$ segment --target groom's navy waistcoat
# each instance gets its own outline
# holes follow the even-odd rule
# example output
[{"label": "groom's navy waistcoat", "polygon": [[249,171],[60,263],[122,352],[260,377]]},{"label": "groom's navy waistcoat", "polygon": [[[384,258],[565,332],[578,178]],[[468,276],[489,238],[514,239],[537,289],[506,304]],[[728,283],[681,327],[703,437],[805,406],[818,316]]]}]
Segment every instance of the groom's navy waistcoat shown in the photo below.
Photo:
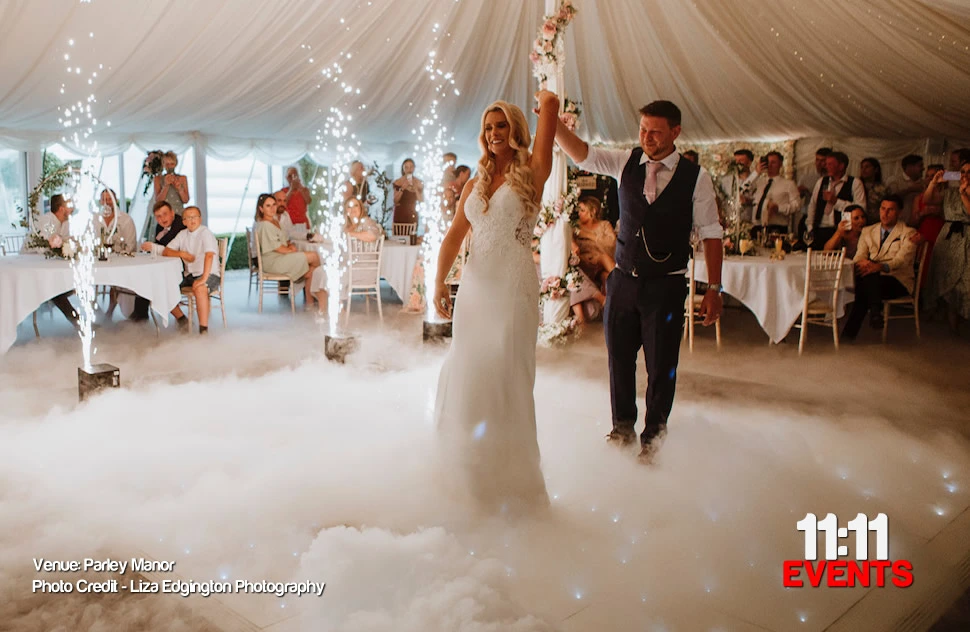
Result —
[{"label": "groom's navy waistcoat", "polygon": [[691,250],[690,237],[693,226],[693,198],[700,167],[688,160],[680,159],[670,181],[653,203],[649,204],[643,194],[646,176],[646,166],[639,163],[644,151],[639,147],[634,149],[623,171],[618,193],[620,208],[620,228],[617,238],[615,260],[618,267],[627,272],[635,271],[638,277],[659,278],[687,267]]}]

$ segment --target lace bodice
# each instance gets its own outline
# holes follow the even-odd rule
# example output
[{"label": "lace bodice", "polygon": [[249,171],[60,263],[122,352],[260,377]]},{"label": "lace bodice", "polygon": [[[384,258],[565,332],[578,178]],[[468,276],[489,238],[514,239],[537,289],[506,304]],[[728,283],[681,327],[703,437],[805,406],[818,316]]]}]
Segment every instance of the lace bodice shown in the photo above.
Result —
[{"label": "lace bodice", "polygon": [[531,251],[532,239],[538,215],[537,211],[527,213],[523,202],[507,184],[503,183],[492,196],[485,213],[485,203],[476,195],[470,196],[465,204],[465,214],[471,225],[473,235],[469,257],[469,266],[474,266],[477,273],[508,275],[509,281],[514,284],[524,280],[530,291],[533,284],[539,286]]},{"label": "lace bodice", "polygon": [[524,204],[505,182],[494,193],[489,203],[487,212],[482,213],[486,205],[477,195],[469,196],[465,206],[465,213],[472,227],[475,238],[474,252],[484,256],[497,249],[510,248],[517,244],[529,252],[538,215],[537,211],[526,214]]}]

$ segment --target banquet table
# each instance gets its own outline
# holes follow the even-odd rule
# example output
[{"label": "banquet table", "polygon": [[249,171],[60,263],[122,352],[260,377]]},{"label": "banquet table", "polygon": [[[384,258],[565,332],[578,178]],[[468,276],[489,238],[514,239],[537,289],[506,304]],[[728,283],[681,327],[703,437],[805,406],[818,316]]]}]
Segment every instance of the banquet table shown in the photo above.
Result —
[{"label": "banquet table", "polygon": [[[806,253],[789,254],[782,260],[773,260],[768,256],[725,256],[722,266],[722,284],[723,292],[737,299],[750,309],[772,342],[777,343],[784,339],[801,316],[806,276]],[[846,305],[854,300],[854,293],[850,291],[855,285],[851,261],[845,261],[841,281],[842,290],[839,295],[838,318],[844,315]],[[695,270],[695,279],[700,282],[708,282],[708,273],[703,257],[698,257]],[[826,299],[821,295],[809,299]]]},{"label": "banquet table", "polygon": [[[385,240],[383,248],[381,263],[381,276],[395,292],[401,300],[406,302],[410,291],[413,272],[420,253],[420,246],[403,244],[393,240]],[[330,250],[330,242],[313,242],[296,240],[292,242],[302,251]],[[322,279],[322,274],[317,274],[311,284],[311,291],[322,289],[322,282],[315,282],[318,276]]]},{"label": "banquet table", "polygon": [[[0,257],[0,354],[6,353],[16,340],[18,325],[46,301],[58,295],[74,289],[74,275],[69,261],[58,259],[48,259],[39,254],[22,254]],[[149,300],[166,325],[169,312],[177,305],[180,299],[179,284],[182,278],[182,263],[179,259],[164,257],[153,258],[150,254],[139,254],[134,257],[115,255],[104,262],[96,261],[94,267],[94,281],[96,285],[113,286],[129,290]]]}]

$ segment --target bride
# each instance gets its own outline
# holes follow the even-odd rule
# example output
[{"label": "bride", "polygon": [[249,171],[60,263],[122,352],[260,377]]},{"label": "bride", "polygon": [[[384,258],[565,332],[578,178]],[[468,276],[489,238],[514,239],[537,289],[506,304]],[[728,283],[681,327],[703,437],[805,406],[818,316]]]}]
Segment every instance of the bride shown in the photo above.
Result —
[{"label": "bride", "polygon": [[[560,103],[556,95],[545,90],[536,94],[539,118],[534,145],[530,154],[530,132],[522,110],[499,100],[484,110],[479,141],[483,153],[478,164],[478,175],[464,186],[452,224],[443,241],[438,258],[434,302],[438,315],[453,319],[453,340],[439,377],[435,413],[447,474],[484,508],[491,511],[517,511],[548,505],[537,440],[534,395],[537,332],[539,321],[539,283],[530,248],[543,189],[552,167],[552,150]],[[449,293],[444,281],[470,228],[475,232],[452,317]]]}]

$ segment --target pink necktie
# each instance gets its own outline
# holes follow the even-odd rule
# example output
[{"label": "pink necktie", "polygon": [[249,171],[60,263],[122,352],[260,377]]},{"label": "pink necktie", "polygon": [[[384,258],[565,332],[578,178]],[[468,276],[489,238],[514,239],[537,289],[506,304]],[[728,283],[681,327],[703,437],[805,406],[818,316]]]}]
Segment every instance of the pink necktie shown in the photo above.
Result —
[{"label": "pink necktie", "polygon": [[657,196],[657,172],[663,167],[663,163],[659,162],[648,162],[648,171],[645,184],[644,193],[647,200],[651,204],[653,204]]}]

